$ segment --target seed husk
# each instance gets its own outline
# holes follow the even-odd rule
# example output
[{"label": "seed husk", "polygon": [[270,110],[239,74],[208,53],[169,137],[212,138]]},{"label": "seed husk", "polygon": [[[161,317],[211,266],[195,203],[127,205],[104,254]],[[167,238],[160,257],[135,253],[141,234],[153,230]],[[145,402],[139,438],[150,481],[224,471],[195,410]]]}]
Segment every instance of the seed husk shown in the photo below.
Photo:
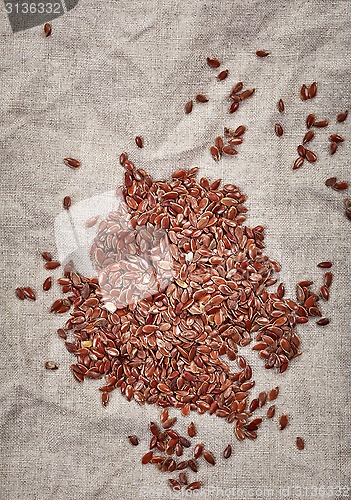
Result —
[{"label": "seed husk", "polygon": [[139,440],[138,440],[137,436],[133,435],[129,435],[131,436],[128,436],[128,439],[130,443],[134,446],[137,446],[139,444]]},{"label": "seed husk", "polygon": [[52,361],[48,361],[46,362],[45,363],[45,368],[48,370],[56,370],[58,369],[58,365],[54,362]]},{"label": "seed husk", "polygon": [[43,285],[43,290],[46,291],[50,290],[52,285],[52,279],[51,277],[47,277],[44,282]]},{"label": "seed husk", "polygon": [[303,438],[299,437],[297,437],[296,440],[296,445],[299,450],[303,450],[305,446],[305,444]]},{"label": "seed husk", "polygon": [[330,177],[332,178],[328,178],[325,182],[325,185],[329,187],[330,187],[334,186],[337,181],[337,178],[335,177]]},{"label": "seed husk", "polygon": [[21,300],[25,300],[25,296],[24,292],[22,288],[19,287],[15,289],[16,296]]},{"label": "seed husk", "polygon": [[345,121],[347,117],[348,113],[348,110],[347,110],[343,112],[342,112],[337,115],[337,122],[339,122],[340,123]]},{"label": "seed husk", "polygon": [[307,131],[303,139],[303,145],[309,142],[313,139],[315,134],[314,133],[312,130],[308,130],[310,131]]},{"label": "seed husk", "polygon": [[45,23],[44,26],[44,33],[45,37],[49,37],[52,33],[52,27],[50,23]]},{"label": "seed husk", "polygon": [[193,438],[194,437],[195,437],[197,432],[196,431],[196,427],[194,423],[195,422],[191,422],[188,427],[188,433],[189,437]]},{"label": "seed husk", "polygon": [[285,429],[288,424],[288,415],[284,414],[280,417],[279,421],[280,429],[281,430]]},{"label": "seed husk", "polygon": [[70,197],[69,196],[65,196],[67,197],[64,197],[63,202],[63,206],[67,211],[70,207],[72,202]]},{"label": "seed husk", "polygon": [[282,125],[278,123],[276,123],[275,126],[275,134],[279,137],[281,137],[283,134],[284,133]]},{"label": "seed husk", "polygon": [[56,261],[48,261],[44,264],[44,268],[48,270],[53,270],[57,268],[61,265],[60,262]]},{"label": "seed husk", "polygon": [[73,158],[64,158],[64,163],[70,167],[70,168],[75,169],[79,168],[81,166],[81,162],[80,161]]},{"label": "seed husk", "polygon": [[36,299],[36,297],[35,293],[31,287],[25,287],[21,290],[23,290],[24,297],[30,300],[35,301]]},{"label": "seed husk", "polygon": [[211,58],[207,57],[207,64],[212,68],[217,69],[220,65],[221,64],[219,60],[215,58]]},{"label": "seed husk", "polygon": [[323,317],[316,321],[316,324],[321,326],[325,326],[329,324],[330,323],[330,319],[325,317]]},{"label": "seed husk", "polygon": [[203,94],[197,94],[195,99],[196,99],[197,102],[201,103],[205,103],[209,101],[209,99]]},{"label": "seed husk", "polygon": [[328,120],[324,119],[320,120],[315,121],[313,125],[318,128],[323,128],[327,126],[328,126]]},{"label": "seed husk", "polygon": [[315,97],[317,93],[317,83],[315,82],[313,82],[308,89],[308,95],[309,99],[311,99]]},{"label": "seed husk", "polygon": [[143,148],[143,140],[141,136],[136,136],[135,138],[135,142],[137,146],[137,147],[142,148]]},{"label": "seed husk", "polygon": [[265,50],[257,50],[256,53],[257,56],[262,58],[266,57],[271,53]]},{"label": "seed husk", "polygon": [[300,157],[298,157],[294,162],[293,166],[293,170],[295,170],[301,168],[301,166],[302,166],[304,162],[304,158]]},{"label": "seed husk", "polygon": [[214,465],[215,465],[216,462],[214,457],[212,453],[210,451],[206,450],[203,451],[203,456],[204,458],[209,464]]},{"label": "seed husk", "polygon": [[185,112],[186,114],[190,114],[192,112],[193,106],[193,101],[191,100],[187,102],[185,106]]},{"label": "seed husk", "polygon": [[277,107],[278,105],[278,109],[280,113],[284,112],[285,108],[284,101],[281,99],[279,99],[278,103]]},{"label": "seed husk", "polygon": [[332,154],[333,156],[336,152],[338,148],[338,144],[335,142],[331,142],[329,148],[331,156]]},{"label": "seed husk", "polygon": [[220,81],[222,81],[228,77],[229,71],[230,70],[225,70],[221,71],[217,76],[217,79]]},{"label": "seed husk", "polygon": [[332,188],[333,189],[339,191],[348,189],[349,185],[350,184],[346,181],[340,181],[335,183],[331,186]]}]

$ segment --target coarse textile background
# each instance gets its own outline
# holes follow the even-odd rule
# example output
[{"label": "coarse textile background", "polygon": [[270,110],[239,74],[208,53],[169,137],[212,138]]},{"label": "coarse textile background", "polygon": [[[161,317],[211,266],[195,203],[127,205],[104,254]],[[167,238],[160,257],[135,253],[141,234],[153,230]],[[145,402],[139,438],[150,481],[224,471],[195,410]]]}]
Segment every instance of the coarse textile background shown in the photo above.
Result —
[{"label": "coarse textile background", "polygon": [[[220,0],[214,2],[81,0],[76,8],[53,22],[52,37],[44,38],[41,26],[13,35],[2,2],[0,6],[1,97],[0,116],[2,165],[1,184],[2,343],[1,356],[1,500],[16,499],[93,500],[178,498],[167,486],[167,476],[151,465],[141,466],[140,457],[148,449],[150,420],[158,421],[159,409],[126,401],[116,390],[107,408],[101,406],[98,380],[78,384],[69,371],[73,359],[55,333],[65,319],[48,314],[49,305],[61,292],[56,284],[49,293],[42,292],[42,283],[49,274],[59,278],[60,271],[45,272],[40,255],[43,250],[57,254],[54,221],[62,211],[62,198],[70,194],[74,204],[112,190],[122,181],[123,171],[117,161],[120,151],[127,150],[132,160],[157,178],[167,178],[176,168],[200,166],[200,175],[237,184],[248,196],[248,226],[266,226],[266,253],[283,264],[280,277],[292,299],[296,282],[309,277],[320,287],[323,272],[315,266],[321,260],[332,260],[334,277],[330,301],[322,306],[331,323],[326,327],[317,327],[313,320],[299,328],[303,352],[282,376],[264,368],[258,356],[244,349],[254,369],[255,392],[280,385],[276,418],[262,424],[257,441],[236,442],[232,425],[212,415],[183,417],[174,409],[171,414],[178,417],[177,430],[184,432],[189,421],[196,421],[199,436],[192,443],[203,442],[217,457],[216,468],[202,462],[197,476],[205,486],[200,498],[213,499],[348,498],[350,494],[350,223],[344,215],[344,193],[334,191],[323,184],[332,175],[351,182],[350,163],[351,118],[337,125],[336,114],[350,107],[351,55],[351,3],[347,0],[242,1]],[[234,127],[244,123],[248,128],[238,156],[215,163],[209,155],[209,146],[225,126]],[[292,171],[297,147],[306,131],[305,116],[312,112],[331,121],[327,129],[318,129],[311,148],[318,154],[317,162]],[[256,87],[255,95],[229,116],[227,96],[232,86],[241,79],[247,88]],[[219,83],[206,63],[206,56],[217,56],[230,73],[228,79]],[[14,287],[32,285],[38,296],[36,303],[15,299]],[[319,82],[316,99],[302,102],[299,97],[300,85]],[[209,97],[208,104],[196,104],[191,115],[184,115],[184,104],[200,91]],[[328,153],[328,135],[339,132],[346,139],[332,158]],[[82,160],[81,168],[73,171],[62,163],[67,155]],[[290,425],[281,433],[277,427],[280,413],[290,414]],[[50,373],[42,366],[49,358],[59,363],[59,370]],[[233,443],[233,456],[225,462],[221,454],[228,443]],[[141,440],[139,447],[130,447],[127,435],[136,434]],[[296,449],[295,436],[302,436],[307,444],[303,452]],[[274,135],[274,123],[281,122],[285,132],[281,139]],[[272,54],[263,60],[255,56],[256,49],[268,49]],[[134,140],[137,133],[144,138],[145,148],[137,150]],[[280,116],[276,102],[283,97],[286,111]]]}]

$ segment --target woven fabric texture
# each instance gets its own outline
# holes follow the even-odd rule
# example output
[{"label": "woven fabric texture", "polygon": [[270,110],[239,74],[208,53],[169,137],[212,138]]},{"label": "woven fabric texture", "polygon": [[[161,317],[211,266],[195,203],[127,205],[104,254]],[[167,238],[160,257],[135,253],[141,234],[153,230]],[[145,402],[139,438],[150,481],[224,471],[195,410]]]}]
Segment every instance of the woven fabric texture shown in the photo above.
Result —
[{"label": "woven fabric texture", "polygon": [[[71,356],[55,333],[63,319],[47,312],[51,302],[61,294],[57,284],[46,294],[41,287],[48,274],[59,277],[59,271],[45,272],[39,252],[50,251],[56,256],[66,238],[55,231],[55,224],[62,211],[63,196],[70,195],[74,204],[109,192],[122,182],[123,171],[116,158],[125,149],[133,161],[158,179],[167,178],[176,168],[200,166],[200,175],[237,184],[248,196],[248,226],[266,226],[266,253],[283,265],[279,278],[285,283],[288,296],[294,298],[296,281],[307,278],[321,286],[323,273],[315,265],[322,260],[332,260],[334,277],[330,301],[322,306],[331,323],[326,327],[316,327],[314,320],[298,328],[303,352],[282,376],[264,368],[257,355],[244,349],[253,368],[256,386],[252,394],[280,385],[277,414],[288,413],[291,424],[280,433],[277,417],[261,426],[257,442],[237,442],[231,425],[216,417],[192,415],[178,418],[177,428],[183,432],[192,418],[198,426],[198,442],[204,442],[218,458],[216,468],[202,462],[197,476],[205,486],[200,498],[213,499],[347,498],[350,493],[350,223],[344,215],[345,192],[335,192],[323,184],[330,175],[350,181],[351,117],[343,123],[336,123],[336,114],[350,107],[351,86],[350,2],[341,0],[245,1],[220,0],[215,2],[81,0],[75,8],[52,22],[52,37],[44,38],[41,26],[13,35],[2,4],[0,8],[1,96],[0,119],[1,147],[1,304],[2,308],[1,391],[1,500],[90,500],[178,498],[167,486],[167,476],[151,465],[141,466],[140,457],[148,449],[150,420],[158,421],[159,410],[151,406],[142,407],[114,392],[106,409],[101,406],[98,380],[77,384],[70,372]],[[248,127],[239,155],[214,163],[208,147],[224,128],[243,124]],[[311,112],[330,121],[329,127],[317,130],[311,148],[318,156],[317,162],[292,171],[297,147],[306,131],[305,118]],[[228,93],[237,80],[257,91],[233,116],[228,114]],[[219,83],[205,61],[208,56],[217,56],[229,73],[228,79]],[[28,285],[37,290],[37,302],[21,302],[15,296],[14,287]],[[300,85],[318,81],[317,98],[303,102],[299,96]],[[184,104],[200,92],[209,96],[209,103],[195,105],[192,114],[184,115]],[[334,156],[328,155],[330,133],[340,133],[345,139]],[[67,156],[81,159],[82,167],[74,171],[62,163]],[[227,443],[233,444],[233,457],[226,461],[220,457]],[[60,369],[52,373],[44,369],[45,360],[57,361]],[[137,447],[129,446],[127,435],[136,433],[142,443]],[[280,139],[274,133],[274,124],[279,121],[286,132]],[[305,451],[299,451],[294,443],[297,436],[305,438]],[[136,135],[144,137],[145,147],[138,150],[133,140]],[[255,56],[257,48],[272,52],[265,60]],[[280,115],[276,108],[279,97],[285,100],[285,113]]]}]

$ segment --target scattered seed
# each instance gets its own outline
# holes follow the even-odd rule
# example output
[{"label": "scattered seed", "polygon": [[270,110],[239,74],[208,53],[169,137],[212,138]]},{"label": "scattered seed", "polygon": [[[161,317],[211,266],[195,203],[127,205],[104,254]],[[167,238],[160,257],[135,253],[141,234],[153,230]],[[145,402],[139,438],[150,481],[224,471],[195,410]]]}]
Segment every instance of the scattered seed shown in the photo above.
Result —
[{"label": "scattered seed", "polygon": [[192,112],[193,106],[193,101],[191,100],[187,102],[185,106],[185,112],[186,114],[190,114]]},{"label": "scattered seed", "polygon": [[307,149],[305,149],[305,157],[308,162],[313,163],[317,160],[317,157],[315,153]]},{"label": "scattered seed", "polygon": [[284,112],[285,108],[285,107],[284,103],[282,99],[279,99],[278,103],[277,107],[278,105],[278,109],[280,113]]},{"label": "scattered seed", "polygon": [[16,296],[21,300],[25,300],[25,296],[26,297],[24,293],[23,289],[18,287],[18,288],[15,289]]},{"label": "scattered seed", "polygon": [[316,321],[316,324],[321,326],[325,326],[329,324],[330,323],[330,319],[325,317],[323,317]]},{"label": "scattered seed", "polygon": [[272,405],[268,408],[267,413],[267,418],[271,418],[270,419],[274,417],[276,409],[276,406],[274,405]]},{"label": "scattered seed", "polygon": [[328,126],[328,121],[324,119],[323,120],[319,120],[315,121],[313,125],[318,128],[323,128],[327,126]]},{"label": "scattered seed", "polygon": [[327,286],[323,285],[320,289],[320,292],[323,299],[327,301],[329,300],[329,288]]},{"label": "scattered seed", "polygon": [[204,458],[209,464],[214,465],[215,465],[216,462],[214,457],[212,453],[207,450],[204,450],[203,452],[203,456]]},{"label": "scattered seed", "polygon": [[222,151],[225,154],[231,156],[235,155],[239,152],[236,149],[231,146],[223,146]]},{"label": "scattered seed", "polygon": [[348,189],[349,185],[350,184],[346,181],[342,181],[334,183],[331,187],[335,190],[339,191]]},{"label": "scattered seed", "polygon": [[194,482],[193,482],[189,484],[186,488],[186,489],[191,491],[200,489],[202,487],[202,483],[198,481]]},{"label": "scattered seed", "polygon": [[330,151],[330,154],[333,155],[335,154],[338,148],[338,144],[335,142],[331,142],[329,147]]},{"label": "scattered seed", "polygon": [[52,260],[52,256],[51,253],[47,252],[42,252],[41,257],[42,255],[42,258],[46,261],[50,261]]},{"label": "scattered seed", "polygon": [[296,159],[293,165],[293,170],[295,170],[301,168],[301,166],[302,166],[304,162],[304,158],[300,157]]},{"label": "scattered seed", "polygon": [[276,399],[279,393],[279,388],[278,386],[272,389],[271,390],[268,395],[268,399],[271,401]]},{"label": "scattered seed", "polygon": [[184,485],[187,485],[188,483],[188,478],[186,473],[184,472],[183,472],[179,474],[179,482]]},{"label": "scattered seed", "polygon": [[233,102],[230,107],[229,109],[229,113],[232,114],[238,110],[239,106],[239,102]]},{"label": "scattered seed", "polygon": [[63,206],[67,211],[70,207],[72,202],[70,197],[68,196],[66,196],[63,201]]},{"label": "scattered seed", "polygon": [[288,416],[286,414],[282,414],[279,421],[280,429],[281,430],[285,429],[288,424]]},{"label": "scattered seed", "polygon": [[85,226],[88,228],[90,228],[96,225],[97,221],[99,220],[99,216],[93,216],[85,221]]},{"label": "scattered seed", "polygon": [[230,457],[232,454],[232,447],[229,443],[226,448],[225,448],[223,453],[223,457],[226,459],[230,458]]},{"label": "scattered seed", "polygon": [[194,449],[194,458],[197,459],[202,455],[204,449],[204,445],[202,444],[197,444]]},{"label": "scattered seed", "polygon": [[301,158],[305,158],[306,156],[306,150],[304,146],[303,145],[299,145],[297,148],[297,151],[299,155]]},{"label": "scattered seed", "polygon": [[313,114],[309,114],[306,119],[306,125],[309,130],[314,124],[315,122],[315,115]]},{"label": "scattered seed", "polygon": [[169,484],[173,491],[179,491],[181,488],[181,484],[177,480],[169,478],[168,480]]},{"label": "scattered seed", "polygon": [[345,112],[342,112],[337,115],[337,122],[339,122],[340,123],[345,121],[347,117],[348,113],[347,109]]},{"label": "scattered seed", "polygon": [[330,187],[334,186],[337,181],[337,178],[335,177],[330,177],[332,178],[328,178],[325,182],[325,185]]},{"label": "scattered seed", "polygon": [[143,456],[141,461],[144,465],[149,463],[151,460],[153,456],[153,451],[150,451],[143,455]]},{"label": "scattered seed", "polygon": [[52,279],[53,278],[49,277],[47,278],[46,278],[43,284],[43,290],[46,291],[50,290],[52,285]]},{"label": "scattered seed", "polygon": [[81,162],[78,160],[71,158],[64,158],[64,163],[70,167],[70,168],[75,169],[79,168],[81,166]]},{"label": "scattered seed", "polygon": [[137,436],[133,435],[129,435],[131,436],[128,436],[129,441],[133,446],[137,446],[139,444],[139,440],[138,440]]},{"label": "scattered seed", "polygon": [[302,100],[306,100],[309,99],[308,89],[306,85],[304,83],[301,87],[300,92],[300,96]]},{"label": "scattered seed", "polygon": [[58,368],[57,364],[52,361],[49,361],[45,362],[45,368],[48,370],[57,370]]},{"label": "scattered seed", "polygon": [[323,261],[319,263],[318,262],[317,267],[324,269],[325,268],[331,268],[332,266],[332,262],[328,261]]},{"label": "scattered seed", "polygon": [[303,139],[303,144],[305,144],[309,142],[313,139],[315,134],[314,133],[312,130],[308,130],[310,131],[307,131]]},{"label": "scattered seed", "polygon": [[333,277],[333,273],[329,271],[324,274],[324,282],[325,286],[330,287],[332,283]]},{"label": "scattered seed", "polygon": [[205,103],[209,101],[209,99],[203,94],[197,94],[196,97],[196,101],[200,103]]},{"label": "scattered seed", "polygon": [[216,69],[220,66],[220,62],[219,60],[215,58],[211,58],[207,57],[207,64],[211,67],[215,69]]},{"label": "scattered seed", "polygon": [[229,71],[230,70],[225,70],[221,71],[217,76],[217,79],[220,81],[222,81],[228,77]]},{"label": "scattered seed", "polygon": [[215,146],[211,146],[210,148],[210,152],[212,157],[215,161],[219,161],[220,159],[220,154],[219,149]]},{"label": "scattered seed", "polygon": [[248,89],[244,91],[240,94],[240,98],[242,101],[247,99],[253,95],[255,91],[255,88],[251,88],[253,89]]},{"label": "scattered seed", "polygon": [[45,37],[49,37],[52,33],[52,27],[50,23],[45,23],[44,26],[44,33]]},{"label": "scattered seed", "polygon": [[299,450],[303,450],[305,446],[304,440],[300,437],[297,437],[296,440],[296,445]]},{"label": "scattered seed", "polygon": [[32,288],[30,287],[24,287],[22,290],[25,297],[26,298],[30,300],[34,301],[36,300],[36,296]]},{"label": "scattered seed", "polygon": [[283,133],[283,128],[281,124],[277,123],[275,125],[275,134],[279,137],[281,137],[282,136],[284,132]]},{"label": "scattered seed", "polygon": [[315,97],[317,93],[317,83],[315,82],[313,82],[310,86],[308,90],[308,95],[309,99],[311,99]]},{"label": "scattered seed", "polygon": [[135,142],[137,146],[137,147],[142,148],[143,148],[143,140],[141,136],[136,136],[135,138]]},{"label": "scattered seed", "polygon": [[191,422],[188,427],[188,434],[191,438],[195,437],[197,432],[196,431],[196,427],[194,423],[195,422]]},{"label": "scattered seed", "polygon": [[48,261],[44,264],[44,268],[48,270],[53,270],[57,268],[61,265],[60,262],[56,261]]},{"label": "scattered seed", "polygon": [[331,134],[329,137],[331,141],[338,143],[343,142],[344,140],[340,135],[336,134]]},{"label": "scattered seed", "polygon": [[265,50],[257,50],[256,53],[257,56],[262,58],[264,57],[266,57],[271,53]]}]

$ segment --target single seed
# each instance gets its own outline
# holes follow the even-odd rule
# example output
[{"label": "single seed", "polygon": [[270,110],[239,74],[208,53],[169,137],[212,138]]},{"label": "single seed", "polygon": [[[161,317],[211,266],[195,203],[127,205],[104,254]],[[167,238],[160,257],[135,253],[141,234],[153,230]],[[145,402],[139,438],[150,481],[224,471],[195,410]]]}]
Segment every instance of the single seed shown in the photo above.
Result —
[{"label": "single seed", "polygon": [[344,140],[340,135],[336,134],[331,134],[329,137],[331,141],[339,143],[344,141]]},{"label": "single seed", "polygon": [[313,139],[315,134],[314,133],[312,130],[308,130],[310,131],[307,131],[303,139],[303,144],[305,144],[309,142]]},{"label": "single seed", "polygon": [[90,228],[94,226],[97,222],[99,218],[99,216],[93,216],[85,221],[85,226],[88,228]]},{"label": "single seed", "polygon": [[191,100],[187,102],[185,106],[185,112],[186,114],[190,114],[192,112],[193,106],[193,101]]},{"label": "single seed", "polygon": [[330,319],[325,317],[323,317],[316,321],[316,324],[321,326],[325,326],[329,324],[330,323]]},{"label": "single seed", "polygon": [[278,104],[278,109],[280,113],[284,112],[285,108],[285,107],[284,103],[282,99],[279,99]]},{"label": "single seed", "polygon": [[43,290],[46,291],[50,290],[50,289],[52,285],[52,279],[53,278],[50,277],[46,278],[43,284]]},{"label": "single seed", "polygon": [[135,142],[137,146],[137,147],[142,148],[143,148],[143,140],[141,136],[136,136],[135,138]]},{"label": "single seed", "polygon": [[339,191],[348,189],[349,185],[350,184],[346,181],[340,181],[335,183],[331,186],[334,190],[335,190]]},{"label": "single seed", "polygon": [[211,146],[210,148],[210,152],[212,156],[212,157],[215,161],[219,161],[220,159],[220,154],[219,149],[215,146]]},{"label": "single seed", "polygon": [[238,153],[238,151],[234,148],[231,146],[224,146],[222,149],[222,151],[224,154],[232,156]]},{"label": "single seed", "polygon": [[332,283],[333,277],[333,273],[329,271],[324,274],[324,282],[325,286],[330,287]]},{"label": "single seed", "polygon": [[329,288],[327,286],[323,285],[324,286],[320,287],[320,292],[323,299],[327,301],[329,300],[329,296],[330,296],[329,292]]},{"label": "single seed", "polygon": [[79,168],[81,166],[81,162],[78,160],[71,158],[64,158],[64,163],[70,167],[70,168],[75,169]]},{"label": "single seed", "polygon": [[48,261],[44,264],[44,268],[48,270],[52,270],[55,269],[61,265],[60,262],[56,261]]},{"label": "single seed", "polygon": [[286,414],[282,414],[279,421],[280,429],[281,430],[285,429],[288,424],[288,416]]},{"label": "single seed", "polygon": [[215,69],[217,69],[220,65],[221,64],[219,60],[215,58],[211,58],[207,57],[207,64],[211,67]]},{"label": "single seed", "polygon": [[348,110],[344,111],[346,112],[342,112],[337,115],[337,122],[341,123],[342,121],[343,123],[346,119],[348,114]]},{"label": "single seed", "polygon": [[299,450],[303,450],[305,446],[304,440],[300,437],[297,437],[296,440],[296,445]]},{"label": "single seed", "polygon": [[25,299],[25,295],[23,289],[18,287],[15,291],[16,295],[20,300],[24,300]]},{"label": "single seed", "polygon": [[129,435],[131,436],[128,436],[129,441],[133,446],[137,446],[139,444],[139,440],[138,440],[137,436],[133,435]]},{"label": "single seed", "polygon": [[36,296],[32,288],[30,287],[25,287],[21,290],[23,290],[24,297],[30,300],[34,301],[36,300]]},{"label": "single seed", "polygon": [[300,157],[298,157],[294,162],[293,166],[293,170],[295,170],[301,168],[301,166],[302,166],[304,162],[304,158]]},{"label": "single seed", "polygon": [[179,491],[181,488],[181,484],[177,480],[169,478],[168,480],[169,484],[173,491]]},{"label": "single seed", "polygon": [[141,461],[144,465],[149,463],[151,460],[153,456],[153,451],[150,451],[143,455],[143,456]]},{"label": "single seed", "polygon": [[284,132],[283,133],[283,128],[281,124],[277,123],[275,125],[275,134],[279,137],[281,137],[282,136]]},{"label": "single seed", "polygon": [[271,401],[276,399],[279,393],[279,386],[274,387],[276,388],[271,389],[271,390],[268,395],[268,399]]},{"label": "single seed", "polygon": [[225,70],[221,71],[217,76],[217,79],[220,81],[222,81],[228,77],[229,71],[230,70]]},{"label": "single seed", "polygon": [[188,478],[186,473],[184,472],[183,472],[179,474],[179,482],[184,485],[187,485],[188,483]]},{"label": "single seed", "polygon": [[202,487],[202,483],[198,481],[194,482],[193,482],[189,484],[186,488],[188,490],[192,491],[200,489]]},{"label": "single seed", "polygon": [[222,137],[221,136],[217,136],[219,137],[216,137],[215,142],[215,146],[219,149],[217,150],[221,151],[224,145],[224,142]]},{"label": "single seed", "polygon": [[197,459],[201,456],[203,452],[204,446],[203,444],[197,444],[194,448],[194,458]]},{"label": "single seed", "polygon": [[337,181],[337,178],[335,177],[330,177],[332,178],[328,178],[325,182],[325,185],[330,187],[334,186]]},{"label": "single seed", "polygon": [[317,160],[317,157],[315,153],[307,149],[305,149],[305,157],[308,162],[313,163]]},{"label": "single seed", "polygon": [[338,144],[335,142],[331,142],[329,148],[331,156],[332,154],[333,156],[336,152],[338,148]]},{"label": "single seed", "polygon": [[328,121],[324,119],[323,120],[319,120],[315,121],[313,125],[318,128],[323,128],[327,126],[328,126]]},{"label": "single seed", "polygon": [[233,102],[230,107],[229,109],[229,113],[232,114],[238,110],[239,106],[239,102]]},{"label": "single seed", "polygon": [[57,364],[52,361],[49,361],[45,362],[45,368],[48,370],[57,370],[58,368]]},{"label": "single seed", "polygon": [[207,450],[204,450],[203,452],[203,456],[204,458],[209,464],[214,465],[215,465],[216,462],[214,457],[212,453]]},{"label": "single seed", "polygon": [[196,97],[196,101],[200,103],[205,103],[209,101],[209,99],[203,94],[197,94]]},{"label": "single seed", "polygon": [[319,263],[316,265],[320,268],[331,268],[332,266],[332,262],[328,261],[323,261]]},{"label": "single seed", "polygon": [[264,57],[266,57],[271,53],[265,50],[257,50],[256,53],[257,56],[262,58]]},{"label": "single seed", "polygon": [[196,427],[194,423],[195,422],[191,422],[188,427],[188,435],[192,438],[196,436]]},{"label": "single seed", "polygon": [[309,114],[306,119],[306,125],[309,130],[313,125],[315,122],[315,115],[313,114]]},{"label": "single seed", "polygon": [[300,92],[300,96],[302,100],[306,100],[309,99],[308,90],[307,86],[304,83],[301,87]]},{"label": "single seed", "polygon": [[44,26],[44,33],[45,37],[49,37],[52,33],[52,27],[50,23],[45,23]]},{"label": "single seed", "polygon": [[306,154],[306,150],[303,145],[299,145],[297,148],[297,151],[299,155],[301,158],[305,158]]},{"label": "single seed", "polygon": [[243,82],[238,82],[232,89],[231,94],[234,95],[241,91],[243,88]]},{"label": "single seed", "polygon": [[232,454],[232,447],[229,443],[226,448],[225,448],[223,453],[223,457],[226,459],[230,458],[230,457]]},{"label": "single seed", "polygon": [[308,97],[311,99],[315,97],[317,93],[317,83],[315,82],[313,82],[310,86],[308,90]]},{"label": "single seed", "polygon": [[42,252],[41,257],[42,255],[42,258],[46,261],[50,261],[52,260],[52,256],[51,253],[47,252]]},{"label": "single seed", "polygon": [[268,408],[267,413],[267,418],[273,418],[275,414],[276,408],[276,406],[274,405],[272,405]]},{"label": "single seed", "polygon": [[240,94],[240,98],[242,101],[245,100],[253,95],[255,91],[255,88],[251,88],[253,89],[248,89],[244,91]]},{"label": "single seed", "polygon": [[243,125],[239,125],[235,130],[233,134],[233,137],[238,138],[236,137],[241,137],[245,132],[246,131],[246,127]]},{"label": "single seed", "polygon": [[63,201],[63,206],[67,211],[70,207],[72,202],[70,197],[68,196],[66,196]]}]

